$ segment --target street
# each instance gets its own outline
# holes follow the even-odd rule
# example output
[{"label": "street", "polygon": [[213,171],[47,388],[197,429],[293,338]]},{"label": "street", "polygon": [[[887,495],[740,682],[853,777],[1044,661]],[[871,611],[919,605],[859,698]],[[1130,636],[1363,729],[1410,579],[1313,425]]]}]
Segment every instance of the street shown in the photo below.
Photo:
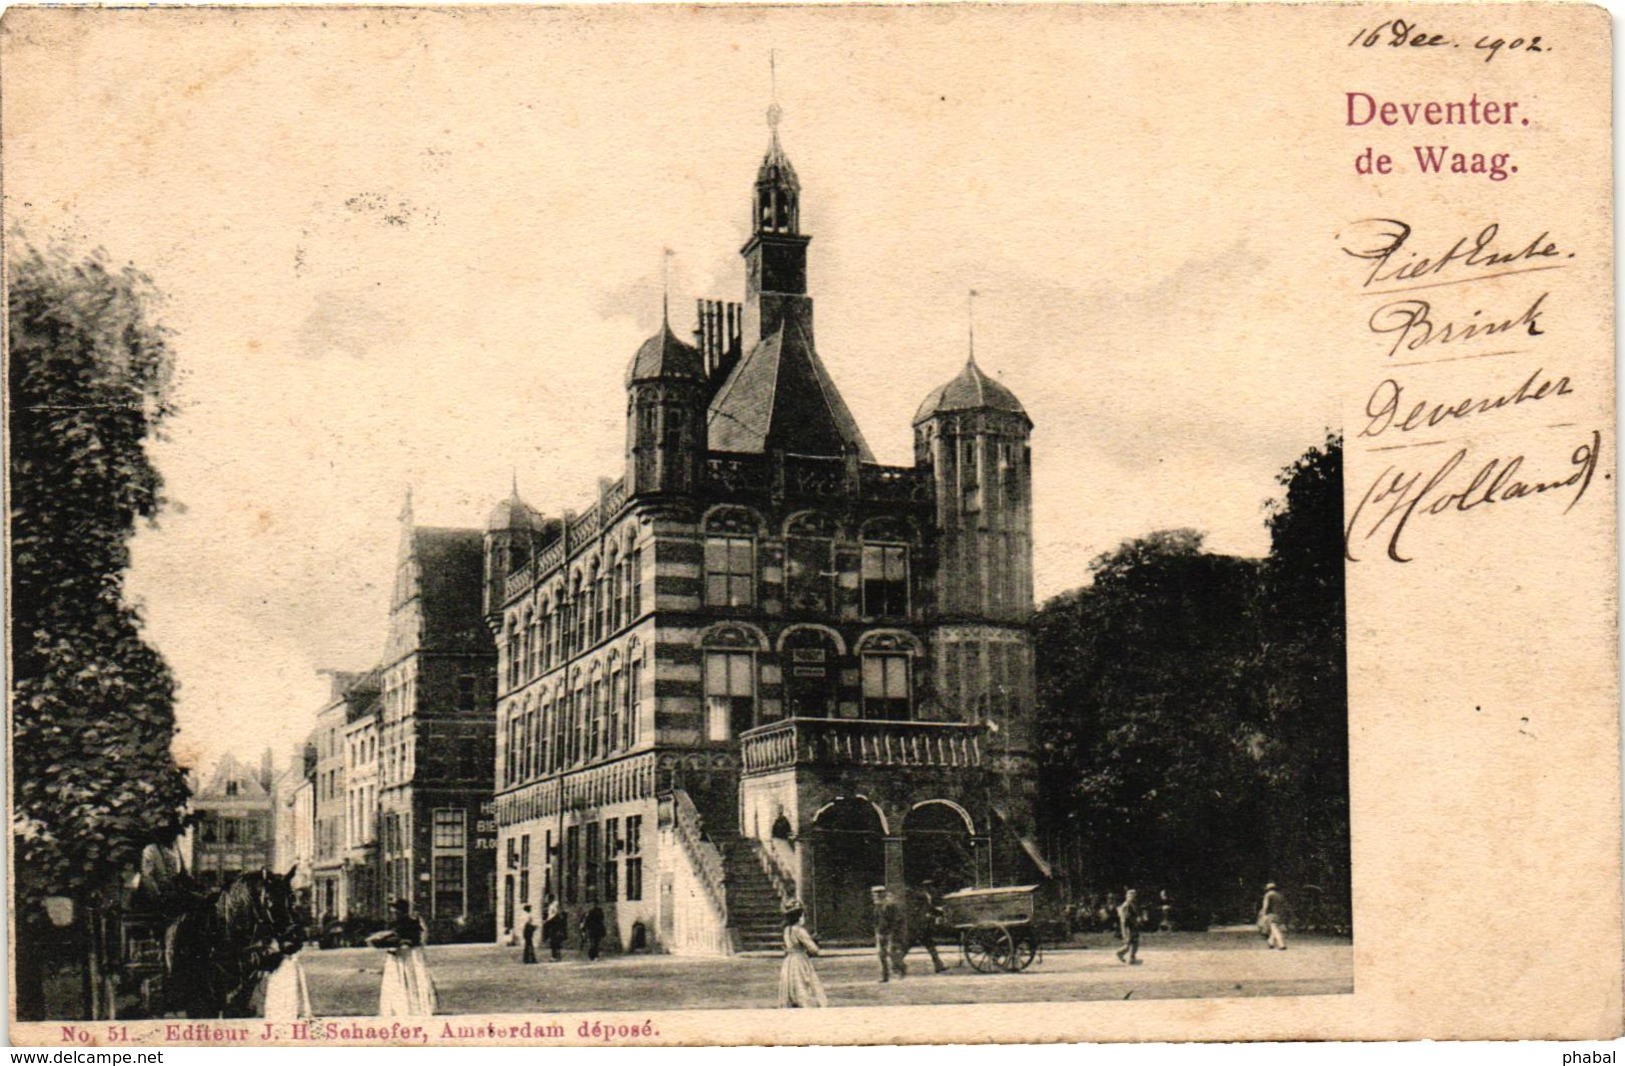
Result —
[{"label": "street", "polygon": [[[949,971],[932,975],[929,958],[918,950],[909,954],[909,978],[881,985],[873,950],[837,949],[814,960],[832,1006],[852,1006],[1333,994],[1353,991],[1352,946],[1345,938],[1296,937],[1287,952],[1268,951],[1256,936],[1233,932],[1149,934],[1142,939],[1142,966],[1121,965],[1112,953],[1118,943],[1108,935],[1092,935],[1045,953],[1021,974],[980,974],[961,964],[957,946],[940,949]],[[488,945],[440,945],[427,949],[444,1014],[472,1014],[775,1007],[780,959],[772,956],[706,957],[660,955],[613,956],[590,962],[572,952],[562,962],[520,965],[518,949]],[[370,948],[303,952],[316,1014],[327,1017],[376,1014],[382,956]]]}]

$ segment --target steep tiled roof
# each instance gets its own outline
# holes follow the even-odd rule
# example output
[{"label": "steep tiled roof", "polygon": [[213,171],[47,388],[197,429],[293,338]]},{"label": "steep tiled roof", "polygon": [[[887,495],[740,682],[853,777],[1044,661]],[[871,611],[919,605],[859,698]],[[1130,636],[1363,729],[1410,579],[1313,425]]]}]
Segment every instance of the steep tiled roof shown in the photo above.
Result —
[{"label": "steep tiled roof", "polygon": [[482,617],[483,561],[483,532],[478,530],[425,527],[414,527],[413,548],[418,565],[423,623],[421,650],[487,652],[491,650],[491,637]]},{"label": "steep tiled roof", "polygon": [[709,415],[708,442],[711,450],[760,453],[774,447],[793,454],[841,456],[847,446],[855,446],[864,462],[874,459],[857,425],[817,355],[804,324],[789,317],[775,333],[759,342],[737,365],[712,402]]},{"label": "steep tiled roof", "polygon": [[998,382],[986,376],[972,358],[958,376],[929,394],[918,410],[912,422],[916,425],[936,414],[955,411],[996,410],[1028,417],[1023,406],[1010,390]]}]

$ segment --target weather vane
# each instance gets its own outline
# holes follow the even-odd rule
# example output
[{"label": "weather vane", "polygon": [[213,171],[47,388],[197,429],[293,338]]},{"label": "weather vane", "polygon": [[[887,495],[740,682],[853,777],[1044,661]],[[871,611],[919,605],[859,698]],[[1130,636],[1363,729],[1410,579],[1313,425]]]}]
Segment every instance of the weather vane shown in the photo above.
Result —
[{"label": "weather vane", "polygon": [[770,71],[771,103],[767,113],[767,120],[770,127],[776,134],[783,112],[777,100],[776,75],[776,49],[770,49]]}]

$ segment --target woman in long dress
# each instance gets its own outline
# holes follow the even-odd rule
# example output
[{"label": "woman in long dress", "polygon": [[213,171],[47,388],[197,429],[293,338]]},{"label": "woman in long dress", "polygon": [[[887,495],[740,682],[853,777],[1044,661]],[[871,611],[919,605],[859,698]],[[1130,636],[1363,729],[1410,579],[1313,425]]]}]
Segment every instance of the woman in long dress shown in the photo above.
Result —
[{"label": "woman in long dress", "polygon": [[314,1017],[305,969],[297,950],[283,956],[277,967],[265,978],[263,1016],[268,1021],[294,1021],[307,1020]]},{"label": "woman in long dress", "polygon": [[422,921],[411,913],[410,904],[405,900],[397,900],[394,905],[396,917],[392,927],[368,937],[368,944],[386,950],[380,990],[379,1015],[384,1017],[399,1016],[425,1016],[435,1014],[437,1007],[437,992],[427,965],[425,950],[426,932]]},{"label": "woman in long dress", "polygon": [[803,925],[803,910],[799,903],[786,905],[784,935],[785,957],[781,968],[779,988],[779,1006],[788,1008],[807,1007],[827,1007],[825,991],[810,959],[819,955],[819,947]]}]

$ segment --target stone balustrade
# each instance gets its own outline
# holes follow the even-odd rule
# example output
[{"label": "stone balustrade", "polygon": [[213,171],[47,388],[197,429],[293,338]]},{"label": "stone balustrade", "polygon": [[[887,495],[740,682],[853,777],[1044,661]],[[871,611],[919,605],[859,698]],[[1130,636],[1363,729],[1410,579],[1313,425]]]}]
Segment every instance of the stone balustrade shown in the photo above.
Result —
[{"label": "stone balustrade", "polygon": [[754,729],[740,736],[744,775],[766,774],[800,765],[851,765],[885,767],[924,767],[963,768],[982,766],[982,726],[960,723],[881,721],[811,718],[793,718]]}]

